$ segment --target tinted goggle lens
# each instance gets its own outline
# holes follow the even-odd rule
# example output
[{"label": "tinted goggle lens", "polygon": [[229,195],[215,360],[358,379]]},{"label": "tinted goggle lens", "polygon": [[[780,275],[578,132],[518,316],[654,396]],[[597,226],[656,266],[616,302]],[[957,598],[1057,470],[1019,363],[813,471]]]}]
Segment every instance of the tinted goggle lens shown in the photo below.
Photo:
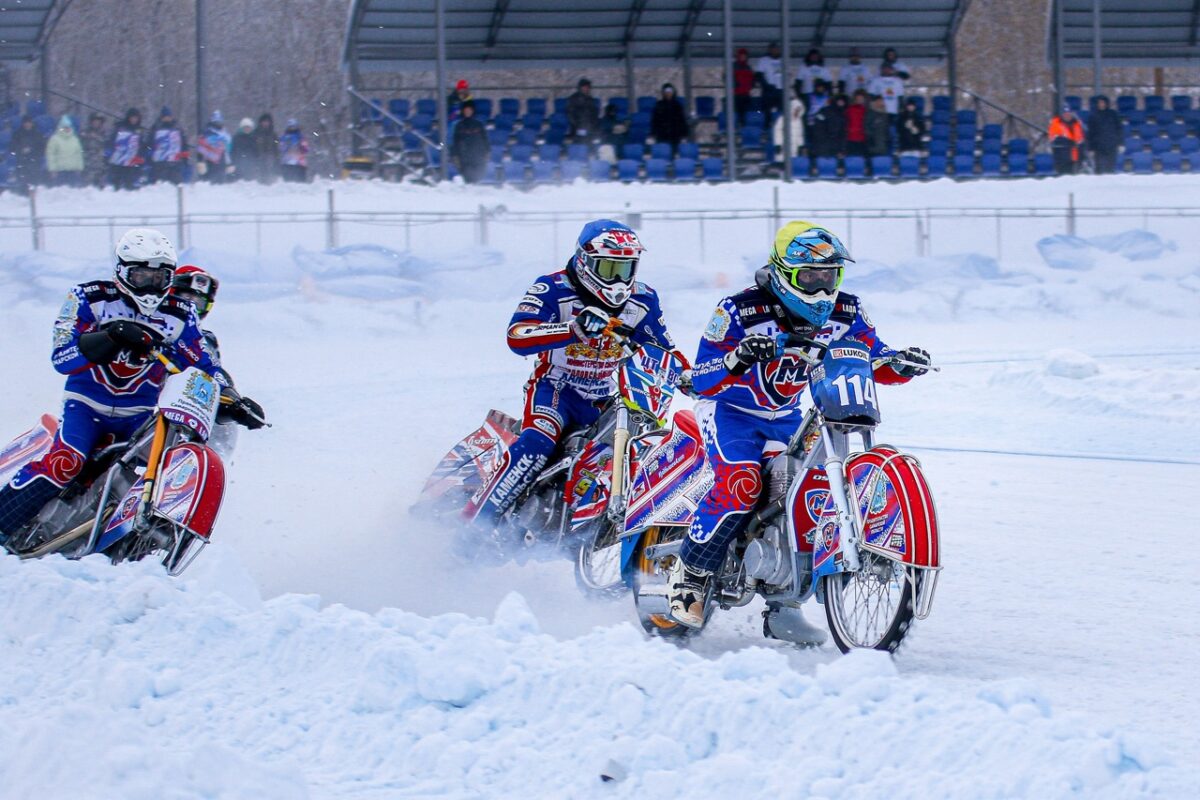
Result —
[{"label": "tinted goggle lens", "polygon": [[844,267],[828,267],[826,268],[791,268],[781,269],[782,274],[786,277],[792,287],[808,292],[826,291],[830,292],[838,288],[841,283]]},{"label": "tinted goggle lens", "polygon": [[631,280],[635,272],[637,261],[627,259],[593,258],[593,267],[596,274],[602,281],[609,282],[618,280],[623,281]]},{"label": "tinted goggle lens", "polygon": [[170,286],[174,270],[164,267],[140,266],[129,266],[126,271],[126,280],[131,287],[138,290],[153,290],[166,291]]}]

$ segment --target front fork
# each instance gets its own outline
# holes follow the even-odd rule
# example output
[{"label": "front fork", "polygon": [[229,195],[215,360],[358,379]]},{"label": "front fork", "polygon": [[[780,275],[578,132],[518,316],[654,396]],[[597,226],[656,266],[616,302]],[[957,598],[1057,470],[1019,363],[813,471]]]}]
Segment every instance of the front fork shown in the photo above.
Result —
[{"label": "front fork", "polygon": [[845,477],[845,458],[839,454],[845,452],[845,447],[836,447],[828,427],[823,424],[819,429],[826,456],[824,466],[829,485],[830,492],[837,514],[840,537],[839,547],[841,552],[843,570],[857,572],[861,567],[858,550],[860,524],[857,518],[856,504],[850,502]]},{"label": "front fork", "polygon": [[629,410],[623,405],[616,410],[613,445],[612,473],[610,495],[606,514],[612,523],[623,527],[626,508],[626,492],[625,481],[627,449],[631,434],[629,426],[630,418]]}]

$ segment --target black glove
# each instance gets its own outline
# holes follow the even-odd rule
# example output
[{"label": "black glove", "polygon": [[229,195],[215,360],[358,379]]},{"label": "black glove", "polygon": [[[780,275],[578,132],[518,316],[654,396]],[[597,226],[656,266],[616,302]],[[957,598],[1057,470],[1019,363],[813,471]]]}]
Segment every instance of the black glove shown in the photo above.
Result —
[{"label": "black glove", "polygon": [[597,307],[590,306],[583,309],[575,318],[572,323],[572,329],[580,340],[585,340],[594,338],[603,332],[608,327],[610,320],[610,315],[605,311]]},{"label": "black glove", "polygon": [[924,349],[917,347],[910,347],[896,354],[899,358],[905,361],[912,362],[911,364],[892,364],[892,368],[899,376],[909,378],[926,374],[931,363],[930,354]]},{"label": "black glove", "polygon": [[106,330],[80,334],[78,345],[80,353],[90,362],[94,364],[108,364],[119,354],[121,347]]},{"label": "black glove", "polygon": [[250,430],[256,430],[262,428],[266,423],[264,410],[256,401],[243,396],[231,405],[228,410],[229,417],[234,421]]},{"label": "black glove", "polygon": [[727,354],[724,360],[726,367],[731,374],[740,375],[755,363],[768,362],[778,357],[778,347],[775,338],[760,334],[752,334],[742,339],[734,350]]},{"label": "black glove", "polygon": [[127,320],[118,320],[106,325],[103,329],[121,349],[126,349],[138,355],[148,354],[152,349],[160,343],[161,338],[149,329],[135,322]]}]

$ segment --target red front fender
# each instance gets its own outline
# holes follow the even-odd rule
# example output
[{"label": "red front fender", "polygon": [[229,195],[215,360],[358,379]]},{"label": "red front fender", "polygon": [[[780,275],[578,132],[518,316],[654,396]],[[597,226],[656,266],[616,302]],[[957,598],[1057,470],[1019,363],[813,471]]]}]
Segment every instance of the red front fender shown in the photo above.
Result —
[{"label": "red front fender", "polygon": [[206,540],[210,537],[222,503],[225,486],[225,471],[220,456],[206,445],[195,443],[184,443],[171,448],[164,456],[153,507],[157,514],[184,527]]}]

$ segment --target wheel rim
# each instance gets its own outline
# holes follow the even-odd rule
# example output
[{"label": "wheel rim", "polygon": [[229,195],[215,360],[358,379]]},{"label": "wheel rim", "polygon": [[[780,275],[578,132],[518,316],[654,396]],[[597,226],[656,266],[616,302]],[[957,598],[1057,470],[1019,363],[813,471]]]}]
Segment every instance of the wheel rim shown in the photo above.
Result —
[{"label": "wheel rim", "polygon": [[609,588],[621,582],[621,545],[614,526],[606,525],[604,530],[592,541],[581,548],[579,553],[581,578],[586,585],[594,589],[604,589]]},{"label": "wheel rim", "polygon": [[864,550],[859,551],[861,570],[853,573],[843,573],[838,580],[829,581],[826,585],[832,589],[825,600],[833,612],[830,616],[841,638],[855,648],[877,648],[886,637],[903,609],[907,584],[907,575],[903,565]]},{"label": "wheel rim", "polygon": [[[643,544],[638,554],[637,568],[640,575],[645,576],[655,577],[659,574],[654,563],[647,555],[647,549],[661,541],[661,529],[656,527],[651,529],[645,534]],[[664,633],[674,631],[683,627],[668,616],[657,614],[647,614],[643,617],[656,629]]]}]

